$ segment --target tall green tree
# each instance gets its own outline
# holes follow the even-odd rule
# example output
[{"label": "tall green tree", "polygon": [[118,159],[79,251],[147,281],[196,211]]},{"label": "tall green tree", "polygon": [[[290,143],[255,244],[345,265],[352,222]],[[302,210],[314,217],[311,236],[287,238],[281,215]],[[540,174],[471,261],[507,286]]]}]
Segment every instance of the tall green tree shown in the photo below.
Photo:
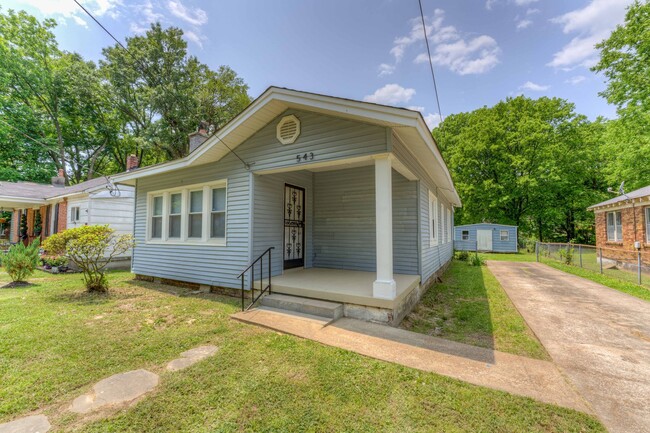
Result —
[{"label": "tall green tree", "polygon": [[603,73],[607,80],[607,87],[601,94],[610,103],[616,105],[619,118],[609,123],[604,138],[603,155],[606,160],[605,174],[610,185],[616,185],[623,180],[632,189],[650,184],[650,165],[640,162],[650,160],[650,2],[637,0],[628,8],[624,24],[617,27],[606,40],[596,46],[600,51],[600,61],[593,67],[594,71]]},{"label": "tall green tree", "polygon": [[535,100],[520,96],[507,99],[490,108],[486,107],[471,112],[448,116],[440,126],[433,131],[452,173],[457,188],[463,201],[463,207],[457,213],[457,223],[473,223],[487,221],[518,225],[523,233],[541,239],[559,239],[568,240],[589,235],[589,230],[583,233],[583,223],[594,216],[586,214],[585,208],[599,200],[598,172],[598,144],[586,118],[575,113],[573,104],[558,98],[542,98]]}]

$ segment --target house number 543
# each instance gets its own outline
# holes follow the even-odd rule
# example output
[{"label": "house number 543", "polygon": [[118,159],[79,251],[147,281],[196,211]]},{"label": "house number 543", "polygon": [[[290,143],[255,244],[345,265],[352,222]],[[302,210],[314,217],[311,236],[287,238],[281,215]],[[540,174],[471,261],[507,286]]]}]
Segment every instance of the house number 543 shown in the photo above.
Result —
[{"label": "house number 543", "polygon": [[304,161],[312,160],[314,159],[314,155],[313,152],[309,152],[310,153],[300,154],[296,155],[296,162],[299,162],[297,163]]}]

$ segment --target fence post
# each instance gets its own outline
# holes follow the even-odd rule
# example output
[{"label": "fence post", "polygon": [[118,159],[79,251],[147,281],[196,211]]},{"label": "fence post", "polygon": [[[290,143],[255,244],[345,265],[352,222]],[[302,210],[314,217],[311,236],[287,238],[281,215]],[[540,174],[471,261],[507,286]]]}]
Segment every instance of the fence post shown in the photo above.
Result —
[{"label": "fence post", "polygon": [[600,273],[603,274],[603,261],[602,248],[603,247],[599,248],[600,258]]},{"label": "fence post", "polygon": [[641,250],[637,251],[637,274],[638,284],[640,285],[642,284],[641,277]]},{"label": "fence post", "polygon": [[538,241],[537,240],[535,248],[536,256],[536,261],[539,262],[539,250],[540,242]]},{"label": "fence post", "polygon": [[580,265],[581,269],[583,267],[582,250],[582,245],[579,245],[579,255]]}]

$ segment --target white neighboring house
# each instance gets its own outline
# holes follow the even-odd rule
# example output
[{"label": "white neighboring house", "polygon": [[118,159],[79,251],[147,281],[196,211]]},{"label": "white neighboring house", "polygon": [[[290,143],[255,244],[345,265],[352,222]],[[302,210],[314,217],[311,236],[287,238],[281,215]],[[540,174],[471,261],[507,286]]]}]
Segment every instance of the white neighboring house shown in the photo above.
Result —
[{"label": "white neighboring house", "polygon": [[[13,212],[8,235],[11,244],[21,241],[20,226],[22,215],[27,215],[27,240],[31,242],[36,239],[44,240],[51,235],[67,229],[87,225],[103,225],[107,224],[119,234],[132,234],[135,197],[134,187],[126,185],[114,186],[105,178],[98,178],[70,186],[63,186],[63,175],[59,172],[59,176],[52,178],[52,184],[48,185],[29,182],[0,182],[0,209]],[[130,269],[131,251],[117,260],[114,267]],[[33,229],[37,214],[41,214],[42,228],[40,234]]]}]

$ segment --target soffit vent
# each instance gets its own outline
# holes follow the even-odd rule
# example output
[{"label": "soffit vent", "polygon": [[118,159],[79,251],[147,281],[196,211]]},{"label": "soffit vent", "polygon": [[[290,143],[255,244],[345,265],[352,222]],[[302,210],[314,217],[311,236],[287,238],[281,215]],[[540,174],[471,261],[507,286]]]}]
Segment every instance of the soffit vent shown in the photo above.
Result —
[{"label": "soffit vent", "polygon": [[290,115],[282,118],[277,126],[276,133],[277,139],[283,144],[291,144],[295,142],[300,134],[300,122],[298,118],[294,115]]}]

